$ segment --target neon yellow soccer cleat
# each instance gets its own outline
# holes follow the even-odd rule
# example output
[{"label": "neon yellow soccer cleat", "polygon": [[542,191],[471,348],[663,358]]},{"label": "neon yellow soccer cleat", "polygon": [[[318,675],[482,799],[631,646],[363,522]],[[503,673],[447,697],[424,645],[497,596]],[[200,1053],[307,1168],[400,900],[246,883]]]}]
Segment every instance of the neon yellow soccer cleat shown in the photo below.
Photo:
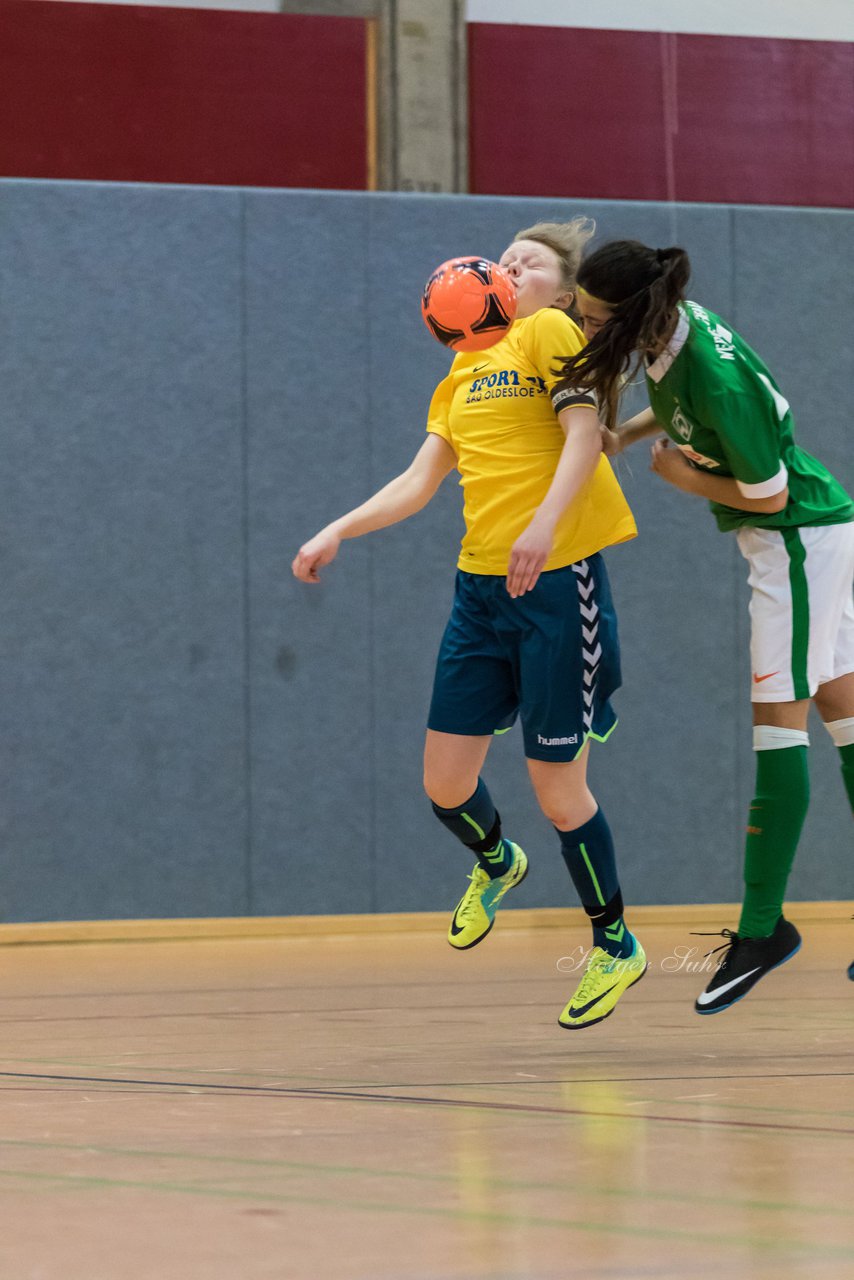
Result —
[{"label": "neon yellow soccer cleat", "polygon": [[592,949],[585,974],[571,999],[559,1017],[559,1024],[566,1029],[581,1029],[594,1025],[608,1017],[625,991],[643,977],[647,967],[645,952],[637,939],[634,939],[634,953],[628,958],[615,958],[597,946]]},{"label": "neon yellow soccer cleat", "polygon": [[528,862],[524,851],[511,841],[506,841],[515,856],[509,871],[492,880],[480,865],[476,864],[470,877],[471,884],[459,903],[452,917],[448,935],[448,942],[458,950],[468,949],[479,943],[489,932],[493,925],[495,914],[506,892],[522,882],[528,870]]}]

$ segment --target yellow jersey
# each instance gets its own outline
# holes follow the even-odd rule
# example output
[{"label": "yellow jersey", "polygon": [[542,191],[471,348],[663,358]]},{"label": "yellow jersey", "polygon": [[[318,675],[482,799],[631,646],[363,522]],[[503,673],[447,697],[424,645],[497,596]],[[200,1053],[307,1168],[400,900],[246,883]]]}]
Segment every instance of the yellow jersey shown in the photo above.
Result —
[{"label": "yellow jersey", "polygon": [[[558,360],[582,349],[585,340],[578,326],[561,310],[546,308],[515,322],[502,340],[486,351],[456,354],[449,375],[437,386],[430,408],[426,430],[445,438],[456,453],[464,499],[465,532],[458,567],[474,574],[505,575],[511,548],[531,520],[551,485],[566,440],[551,400]],[[602,454],[591,477],[560,518],[545,571],[561,568],[607,547],[637,536],[635,521],[607,458]],[[592,403],[585,394],[575,401]]]}]

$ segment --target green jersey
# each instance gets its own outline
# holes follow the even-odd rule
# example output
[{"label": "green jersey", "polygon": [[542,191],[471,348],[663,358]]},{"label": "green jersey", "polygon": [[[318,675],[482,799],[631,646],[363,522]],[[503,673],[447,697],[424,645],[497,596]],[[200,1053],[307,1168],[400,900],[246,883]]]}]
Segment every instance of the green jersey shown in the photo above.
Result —
[{"label": "green jersey", "polygon": [[745,497],[758,499],[780,493],[788,484],[789,498],[784,510],[770,514],[742,511],[714,502],[709,503],[721,530],[728,531],[744,525],[778,528],[842,523],[854,520],[854,504],[838,480],[817,460],[795,445],[790,407],[758,355],[717,316],[690,300],[680,307],[680,318],[668,347],[645,371],[650,404],[659,423],[693,465],[712,474],[734,478]]}]

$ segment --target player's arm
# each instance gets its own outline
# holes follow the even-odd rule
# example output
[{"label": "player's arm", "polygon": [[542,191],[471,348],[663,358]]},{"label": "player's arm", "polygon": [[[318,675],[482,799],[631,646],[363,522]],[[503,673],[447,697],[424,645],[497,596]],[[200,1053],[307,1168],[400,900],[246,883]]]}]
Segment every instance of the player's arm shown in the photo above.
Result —
[{"label": "player's arm", "polygon": [[325,527],[301,547],[292,564],[293,573],[301,581],[308,583],[319,581],[319,571],[335,558],[342,540],[353,538],[396,524],[415,514],[428,504],[445,478],[456,465],[457,457],[451,445],[439,435],[431,433],[424,442],[409,467],[362,504]]},{"label": "player's arm", "polygon": [[[684,455],[665,438],[654,443],[651,456],[651,470],[684,492],[690,493],[737,510],[762,514],[772,514],[784,509],[788,501],[789,491],[784,472],[764,485],[744,485],[734,478],[714,475],[694,467]],[[777,482],[783,486],[776,491],[761,497],[750,497],[745,494],[744,488],[754,488],[773,487]]]},{"label": "player's arm", "polygon": [[594,406],[577,404],[559,411],[558,418],[566,438],[551,485],[528,526],[512,547],[508,566],[507,591],[514,598],[532,589],[551,553],[557,524],[561,516],[593,474],[602,451],[602,429]]},{"label": "player's arm", "polygon": [[[702,422],[716,434],[731,477],[711,474],[690,464],[680,451],[660,440],[652,448],[651,468],[664,479],[685,491],[739,511],[761,514],[772,514],[782,511],[789,501],[788,472],[781,453],[780,423],[789,405],[767,380],[751,380],[747,371],[734,369],[727,386],[711,391],[696,408]],[[740,372],[740,381],[734,381]]]},{"label": "player's arm", "polygon": [[612,432],[604,428],[604,450],[608,456],[615,456],[635,443],[652,435],[661,433],[663,429],[651,408],[647,408],[620,424]]}]

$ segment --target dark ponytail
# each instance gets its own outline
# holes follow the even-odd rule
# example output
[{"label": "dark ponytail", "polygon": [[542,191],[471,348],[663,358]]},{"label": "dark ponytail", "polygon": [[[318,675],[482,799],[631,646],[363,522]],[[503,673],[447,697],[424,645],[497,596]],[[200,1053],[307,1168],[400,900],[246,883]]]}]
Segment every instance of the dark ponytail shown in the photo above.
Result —
[{"label": "dark ponytail", "polygon": [[655,250],[636,241],[614,241],[604,245],[583,261],[578,273],[578,285],[596,301],[613,309],[610,319],[580,353],[561,362],[561,383],[569,387],[593,391],[597,396],[604,419],[609,426],[615,426],[621,387],[637,368],[645,353],[661,347],[673,323],[676,308],[683,299],[690,275],[690,264],[687,252],[677,247]]}]

